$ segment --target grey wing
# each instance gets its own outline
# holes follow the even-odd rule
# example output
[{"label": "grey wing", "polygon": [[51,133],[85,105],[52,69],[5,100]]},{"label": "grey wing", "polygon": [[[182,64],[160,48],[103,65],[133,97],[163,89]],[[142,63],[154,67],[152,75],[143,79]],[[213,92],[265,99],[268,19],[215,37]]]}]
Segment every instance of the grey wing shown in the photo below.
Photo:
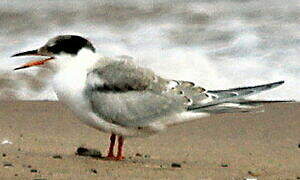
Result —
[{"label": "grey wing", "polygon": [[88,74],[86,94],[90,101],[93,110],[98,116],[107,121],[124,126],[136,127],[139,126],[145,126],[157,121],[171,121],[168,118],[175,116],[184,112],[201,113],[217,113],[240,112],[248,112],[254,106],[264,103],[268,103],[271,101],[252,101],[243,98],[250,95],[276,87],[282,84],[282,81],[263,85],[256,86],[213,91],[207,91],[203,88],[195,86],[194,83],[186,81],[166,80],[156,75],[151,71],[147,69],[137,67],[132,63],[125,61],[109,61],[109,63],[97,67]]},{"label": "grey wing", "polygon": [[96,67],[95,69],[88,73],[86,94],[89,100],[93,110],[93,112],[106,121],[123,126],[137,127],[138,126],[146,126],[149,124],[158,120],[162,121],[166,118],[186,110],[184,103],[185,99],[179,96],[166,93],[167,87],[169,81],[157,76],[151,71],[147,69],[137,67],[132,63],[125,61],[111,61],[111,62],[103,66]]},{"label": "grey wing", "polygon": [[109,122],[123,126],[128,126],[132,127],[145,126],[157,121],[167,121],[167,118],[177,114],[184,111],[184,109],[176,99],[172,99],[165,96],[159,95],[149,92],[133,92],[121,93],[111,93],[93,92],[91,98],[91,104],[95,113],[100,117],[105,120]]}]

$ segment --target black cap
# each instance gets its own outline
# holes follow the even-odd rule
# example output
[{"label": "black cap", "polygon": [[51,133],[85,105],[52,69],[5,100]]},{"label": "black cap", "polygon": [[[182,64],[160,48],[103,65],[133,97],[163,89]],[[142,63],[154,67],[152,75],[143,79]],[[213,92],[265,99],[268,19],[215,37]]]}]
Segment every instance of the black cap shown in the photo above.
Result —
[{"label": "black cap", "polygon": [[49,40],[46,44],[46,45],[42,47],[43,49],[44,50],[48,52],[48,53],[59,54],[63,52],[66,53],[73,55],[77,55],[77,54],[82,48],[86,48],[91,50],[94,52],[95,52],[95,48],[93,46],[91,42],[84,38],[80,36],[74,35],[61,35]]}]

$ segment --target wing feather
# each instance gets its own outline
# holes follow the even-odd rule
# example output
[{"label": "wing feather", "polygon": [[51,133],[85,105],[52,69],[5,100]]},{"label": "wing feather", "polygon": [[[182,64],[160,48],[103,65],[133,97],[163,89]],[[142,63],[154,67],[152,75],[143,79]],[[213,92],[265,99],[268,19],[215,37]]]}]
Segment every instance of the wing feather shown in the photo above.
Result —
[{"label": "wing feather", "polygon": [[169,93],[167,84],[168,86],[169,81],[158,76],[148,69],[138,67],[131,62],[123,61],[112,61],[104,66],[100,66],[88,73],[86,94],[90,101],[93,110],[98,116],[107,121],[123,126],[129,126],[133,127],[142,126],[146,126],[155,121],[163,121],[170,116],[180,113],[186,110],[184,103],[185,99],[181,96],[174,93]]},{"label": "wing feather", "polygon": [[[90,103],[95,114],[107,121],[121,126],[134,127],[147,126],[155,122],[159,122],[162,124],[181,122],[190,120],[179,117],[182,113],[187,112],[197,113],[201,112],[210,113],[241,112],[248,112],[255,104],[249,104],[249,100],[244,99],[244,97],[250,95],[276,87],[282,84],[282,81],[263,85],[230,89],[226,90],[206,91],[204,88],[195,86],[193,82],[174,80],[170,80],[164,79],[156,75],[149,69],[138,67],[132,62],[127,60],[117,61],[109,60],[104,63],[100,62],[93,70],[88,73],[86,94],[89,99]],[[179,119],[171,119],[177,116]]]}]

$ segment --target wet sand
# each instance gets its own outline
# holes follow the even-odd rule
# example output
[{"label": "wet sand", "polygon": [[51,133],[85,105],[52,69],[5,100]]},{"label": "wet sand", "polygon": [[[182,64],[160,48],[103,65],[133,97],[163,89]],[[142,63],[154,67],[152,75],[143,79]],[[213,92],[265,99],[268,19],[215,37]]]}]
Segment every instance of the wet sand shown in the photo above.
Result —
[{"label": "wet sand", "polygon": [[[74,155],[78,147],[84,147],[101,151],[105,156],[109,140],[109,135],[85,126],[67,109],[59,103],[55,102],[0,102],[0,142],[5,143],[0,145],[0,179],[129,179],[235,179],[255,178],[260,179],[295,179],[300,178],[300,103],[274,104],[266,106],[264,113],[252,114],[227,114],[217,115],[173,127],[162,133],[148,138],[128,138],[125,142],[125,154],[127,159],[123,161],[107,161],[100,158],[87,157]],[[8,140],[6,144],[4,140]]]}]

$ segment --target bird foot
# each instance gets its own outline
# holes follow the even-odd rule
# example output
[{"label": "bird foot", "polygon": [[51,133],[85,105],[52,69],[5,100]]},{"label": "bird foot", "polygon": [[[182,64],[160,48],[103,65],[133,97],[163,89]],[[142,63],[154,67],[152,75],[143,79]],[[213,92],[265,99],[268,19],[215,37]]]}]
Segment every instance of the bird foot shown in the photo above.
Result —
[{"label": "bird foot", "polygon": [[105,157],[105,160],[109,160],[116,161],[124,160],[126,158],[123,156],[117,156],[109,155]]},{"label": "bird foot", "polygon": [[124,160],[126,158],[123,156],[118,156],[117,155],[116,160]]}]

